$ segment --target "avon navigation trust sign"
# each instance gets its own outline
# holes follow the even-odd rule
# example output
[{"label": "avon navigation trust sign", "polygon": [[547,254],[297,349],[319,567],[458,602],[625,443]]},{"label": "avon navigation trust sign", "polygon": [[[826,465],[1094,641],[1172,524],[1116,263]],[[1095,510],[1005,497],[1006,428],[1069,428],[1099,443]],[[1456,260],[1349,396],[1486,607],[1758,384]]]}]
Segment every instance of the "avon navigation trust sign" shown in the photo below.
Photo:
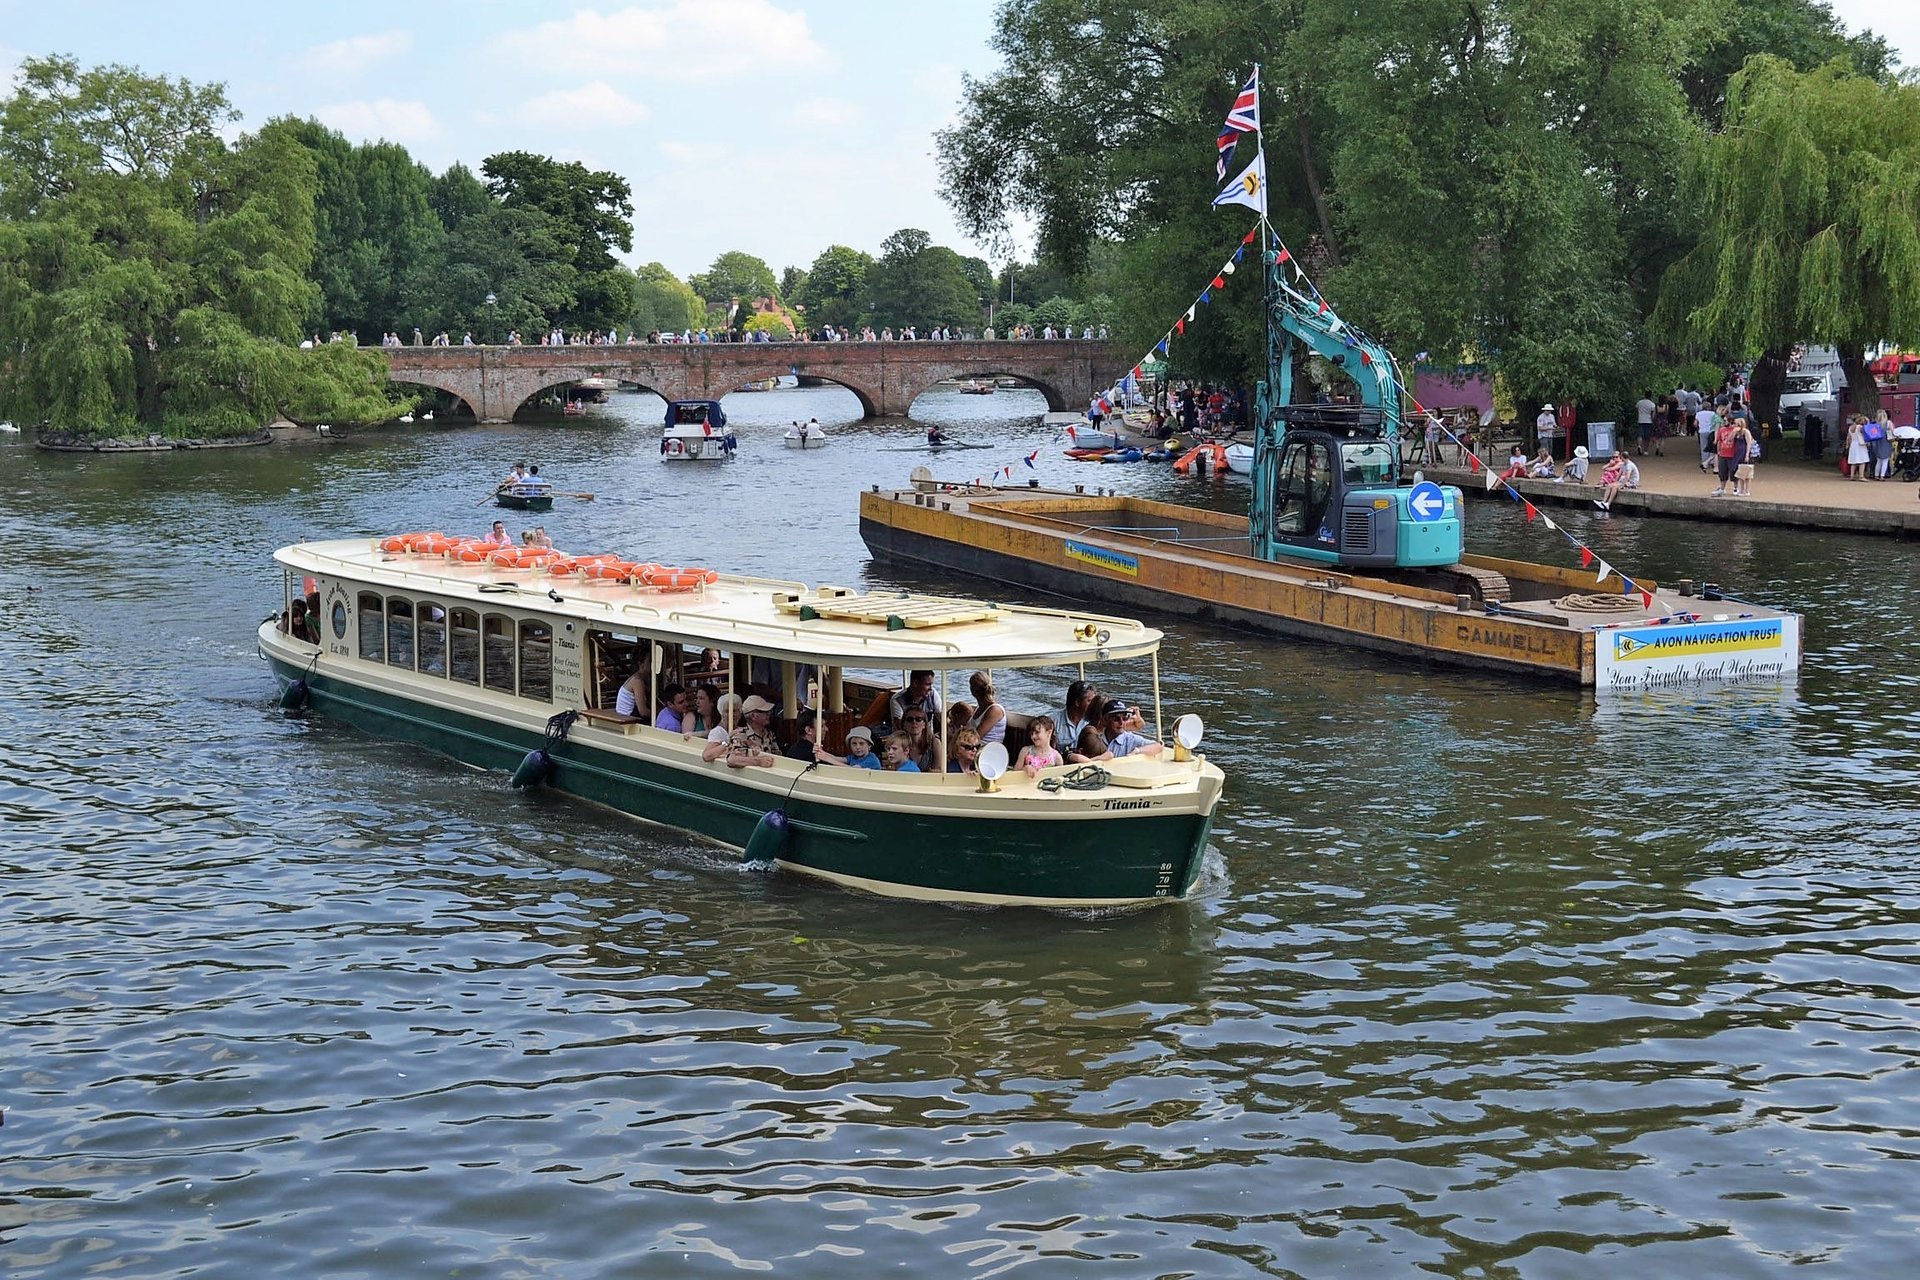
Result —
[{"label": "avon navigation trust sign", "polygon": [[1777,618],[1742,618],[1611,629],[1600,634],[1596,652],[1596,687],[1602,690],[1650,689],[1705,682],[1739,683],[1787,679],[1800,663],[1800,620],[1796,615]]}]

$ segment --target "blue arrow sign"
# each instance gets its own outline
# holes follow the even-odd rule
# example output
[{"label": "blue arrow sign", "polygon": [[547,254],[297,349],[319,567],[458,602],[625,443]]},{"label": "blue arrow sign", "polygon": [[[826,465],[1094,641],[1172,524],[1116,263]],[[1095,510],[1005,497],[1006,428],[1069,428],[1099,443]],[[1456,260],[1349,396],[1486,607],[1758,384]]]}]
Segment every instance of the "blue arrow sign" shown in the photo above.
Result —
[{"label": "blue arrow sign", "polygon": [[1422,481],[1412,487],[1408,494],[1407,505],[1413,520],[1417,522],[1429,522],[1439,519],[1445,508],[1445,499],[1442,489],[1431,481]]}]

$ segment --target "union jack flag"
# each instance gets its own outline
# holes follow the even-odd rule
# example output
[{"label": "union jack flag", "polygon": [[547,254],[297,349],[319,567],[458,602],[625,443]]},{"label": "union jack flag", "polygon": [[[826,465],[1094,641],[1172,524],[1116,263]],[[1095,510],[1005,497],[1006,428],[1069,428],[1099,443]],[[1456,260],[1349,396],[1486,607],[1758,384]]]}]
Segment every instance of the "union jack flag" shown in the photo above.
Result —
[{"label": "union jack flag", "polygon": [[1240,133],[1259,133],[1258,67],[1237,96],[1225,119],[1222,130],[1217,139],[1217,178],[1222,179],[1230,166]]}]

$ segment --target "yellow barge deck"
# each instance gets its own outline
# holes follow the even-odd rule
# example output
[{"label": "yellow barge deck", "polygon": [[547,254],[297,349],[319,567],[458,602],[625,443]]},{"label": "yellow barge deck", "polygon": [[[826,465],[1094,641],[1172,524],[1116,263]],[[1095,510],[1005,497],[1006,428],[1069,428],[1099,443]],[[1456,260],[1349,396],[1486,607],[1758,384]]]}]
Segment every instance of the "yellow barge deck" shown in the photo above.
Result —
[{"label": "yellow barge deck", "polygon": [[1636,577],[1653,598],[1606,596],[1590,572],[1480,556],[1464,556],[1455,576],[1493,584],[1503,578],[1508,599],[1482,602],[1474,596],[1311,564],[1263,561],[1249,556],[1247,518],[1139,498],[918,482],[906,488],[861,494],[860,532],[875,558],[961,572],[1080,600],[1161,610],[1207,621],[1471,668],[1612,691],[1707,682],[1791,680],[1799,667],[1801,619],[1792,613],[1743,601],[1682,595]]}]

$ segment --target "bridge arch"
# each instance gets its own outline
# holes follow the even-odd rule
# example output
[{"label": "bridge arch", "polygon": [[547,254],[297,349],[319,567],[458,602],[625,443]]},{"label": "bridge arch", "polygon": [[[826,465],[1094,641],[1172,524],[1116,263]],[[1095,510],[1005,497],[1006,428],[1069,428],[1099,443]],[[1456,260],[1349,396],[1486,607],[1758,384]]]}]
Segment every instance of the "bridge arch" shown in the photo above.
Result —
[{"label": "bridge arch", "polygon": [[[844,369],[830,367],[799,369],[799,375],[810,377],[844,388],[854,395],[860,404],[863,418],[883,417],[881,393],[879,389],[847,374]],[[761,369],[750,368],[724,394],[729,394],[748,383],[787,376],[795,376],[796,370],[791,361],[777,367],[771,366]]]},{"label": "bridge arch", "polygon": [[451,396],[469,414],[477,418],[480,416],[471,399],[473,388],[472,378],[463,377],[456,372],[449,376],[436,376],[432,371],[411,370],[403,374],[393,375],[390,380],[396,383],[438,391]]},{"label": "bridge arch", "polygon": [[992,368],[990,362],[944,367],[936,365],[916,372],[916,377],[906,381],[902,389],[909,407],[924,392],[949,379],[987,379],[1004,377],[1016,380],[1023,386],[1039,391],[1045,396],[1049,412],[1062,412],[1079,406],[1069,405],[1061,388],[1051,380],[1033,373],[1011,369],[1001,370]]}]

